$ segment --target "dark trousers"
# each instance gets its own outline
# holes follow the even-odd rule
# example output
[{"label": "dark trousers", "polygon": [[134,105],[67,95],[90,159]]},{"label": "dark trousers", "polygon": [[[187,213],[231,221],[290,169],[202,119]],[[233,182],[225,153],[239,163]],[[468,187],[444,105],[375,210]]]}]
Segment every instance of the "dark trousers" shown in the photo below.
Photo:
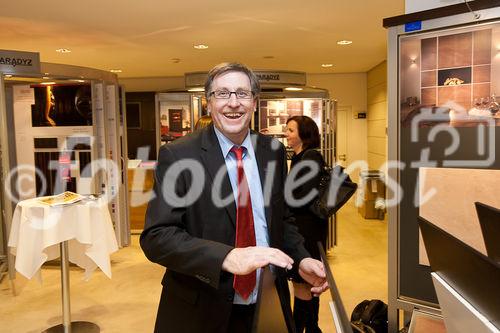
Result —
[{"label": "dark trousers", "polygon": [[253,322],[255,310],[255,304],[247,305],[240,305],[234,304],[232,307],[227,333],[251,333],[252,329]]}]

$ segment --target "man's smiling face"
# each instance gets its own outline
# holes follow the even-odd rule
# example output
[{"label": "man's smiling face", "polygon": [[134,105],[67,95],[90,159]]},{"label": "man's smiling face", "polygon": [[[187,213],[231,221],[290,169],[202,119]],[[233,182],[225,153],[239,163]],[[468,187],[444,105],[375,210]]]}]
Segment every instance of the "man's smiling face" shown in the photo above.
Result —
[{"label": "man's smiling face", "polygon": [[[216,99],[215,96],[211,95],[208,102],[208,109],[212,117],[213,121],[215,127],[235,144],[241,144],[248,132],[252,116],[255,110],[256,102],[255,98],[245,99],[238,99],[234,93],[227,99]],[[240,90],[251,91],[251,86],[249,78],[245,73],[233,71],[222,74],[214,79],[211,86],[211,91],[226,90],[230,92],[235,92]]]}]

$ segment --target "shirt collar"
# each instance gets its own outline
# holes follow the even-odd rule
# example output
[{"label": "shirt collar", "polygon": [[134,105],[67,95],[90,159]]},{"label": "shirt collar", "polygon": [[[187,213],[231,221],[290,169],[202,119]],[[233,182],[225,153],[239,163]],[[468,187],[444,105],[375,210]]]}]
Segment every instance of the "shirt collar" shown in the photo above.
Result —
[{"label": "shirt collar", "polygon": [[[214,126],[214,130],[220,145],[224,158],[226,158],[230,150],[233,146],[239,146],[237,145],[236,145]],[[241,146],[247,149],[244,155],[245,157],[246,152],[251,151],[253,151],[253,148],[250,137],[250,130],[249,130],[245,138],[240,146]]]}]

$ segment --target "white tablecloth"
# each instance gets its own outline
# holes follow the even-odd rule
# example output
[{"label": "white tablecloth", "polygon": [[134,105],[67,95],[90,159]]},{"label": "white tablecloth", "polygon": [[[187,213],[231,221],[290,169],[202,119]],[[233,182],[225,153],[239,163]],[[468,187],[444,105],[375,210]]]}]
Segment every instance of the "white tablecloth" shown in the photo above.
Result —
[{"label": "white tablecloth", "polygon": [[39,202],[35,198],[22,201],[17,204],[14,214],[8,244],[12,254],[16,256],[15,267],[18,272],[29,279],[36,275],[40,278],[40,268],[45,261],[60,257],[59,243],[67,240],[69,249],[69,261],[85,269],[85,280],[89,279],[92,272],[98,267],[111,279],[110,253],[115,252],[118,248],[112,223],[107,204],[104,198],[96,200],[86,200],[71,205],[57,206],[52,207]]}]

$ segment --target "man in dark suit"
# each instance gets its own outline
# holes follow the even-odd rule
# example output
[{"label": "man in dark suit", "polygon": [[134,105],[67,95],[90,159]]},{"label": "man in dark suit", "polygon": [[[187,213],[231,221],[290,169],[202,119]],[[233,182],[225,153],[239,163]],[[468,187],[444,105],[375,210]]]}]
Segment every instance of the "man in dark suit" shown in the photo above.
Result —
[{"label": "man in dark suit", "polygon": [[313,293],[320,293],[328,288],[322,263],[311,258],[302,245],[303,241],[286,206],[283,192],[287,171],[285,149],[280,142],[248,130],[260,89],[258,80],[253,72],[243,65],[235,63],[217,65],[209,72],[205,89],[213,124],[192,134],[161,147],[155,173],[154,198],[149,202],[144,230],[140,238],[141,247],[150,260],[168,268],[162,282],[163,286],[154,333],[176,332],[251,332],[260,271],[263,266],[272,265],[276,276],[276,285],[285,315],[290,320],[289,299],[286,270],[296,270],[302,278],[311,284]]}]

